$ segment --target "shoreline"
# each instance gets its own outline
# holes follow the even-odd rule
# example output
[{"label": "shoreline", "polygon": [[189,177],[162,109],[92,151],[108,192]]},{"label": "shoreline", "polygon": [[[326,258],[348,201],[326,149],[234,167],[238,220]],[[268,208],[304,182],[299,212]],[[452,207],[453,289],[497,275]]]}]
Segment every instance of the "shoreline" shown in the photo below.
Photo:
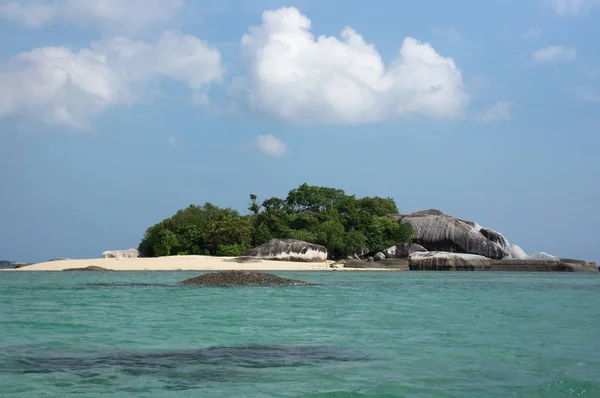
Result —
[{"label": "shoreline", "polygon": [[279,261],[265,260],[237,261],[235,257],[189,256],[177,256],[146,258],[105,258],[57,260],[38,263],[14,269],[0,269],[1,272],[62,271],[66,269],[83,268],[92,266],[104,268],[111,271],[214,271],[237,270],[272,271],[394,271],[378,268],[363,268],[359,269],[345,268],[341,265],[333,267],[334,261],[316,262]]}]

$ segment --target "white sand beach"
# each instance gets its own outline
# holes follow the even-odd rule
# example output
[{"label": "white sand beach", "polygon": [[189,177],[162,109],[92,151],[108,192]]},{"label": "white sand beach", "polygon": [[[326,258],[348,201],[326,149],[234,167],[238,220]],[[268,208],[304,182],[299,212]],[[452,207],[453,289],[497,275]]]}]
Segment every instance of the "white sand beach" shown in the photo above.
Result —
[{"label": "white sand beach", "polygon": [[333,261],[314,263],[279,261],[254,260],[247,262],[240,262],[231,257],[187,256],[171,256],[169,257],[147,258],[117,258],[73,259],[52,261],[39,263],[8,271],[60,271],[73,268],[83,268],[91,266],[95,266],[117,271],[167,271],[190,270],[204,271],[219,270],[248,270],[271,271],[313,271],[356,270],[336,266],[332,268]]}]

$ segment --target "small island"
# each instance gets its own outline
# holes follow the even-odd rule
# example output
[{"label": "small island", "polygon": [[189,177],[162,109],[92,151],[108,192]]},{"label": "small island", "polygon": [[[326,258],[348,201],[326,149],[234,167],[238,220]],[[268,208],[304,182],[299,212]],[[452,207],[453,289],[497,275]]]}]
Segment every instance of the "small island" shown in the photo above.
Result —
[{"label": "small island", "polygon": [[100,259],[54,261],[24,267],[20,270],[55,270],[100,267],[113,270],[296,270],[399,270],[424,271],[520,271],[553,272],[598,271],[597,263],[558,257],[544,253],[528,254],[500,233],[475,222],[458,218],[436,209],[401,214],[393,198],[371,197],[358,198],[339,189],[303,184],[289,192],[285,198],[272,197],[260,202],[255,194],[250,194],[246,215],[230,208],[221,208],[210,203],[190,206],[148,228],[137,249],[104,251]]}]

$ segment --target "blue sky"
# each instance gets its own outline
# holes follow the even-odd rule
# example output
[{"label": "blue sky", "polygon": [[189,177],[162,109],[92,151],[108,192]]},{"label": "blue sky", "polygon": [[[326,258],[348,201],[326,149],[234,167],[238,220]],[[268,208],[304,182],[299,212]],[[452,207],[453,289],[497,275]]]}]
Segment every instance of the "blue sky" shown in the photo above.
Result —
[{"label": "blue sky", "polygon": [[199,0],[64,0],[0,1],[0,259],[39,261],[55,257],[98,257],[103,250],[136,247],[146,228],[188,205],[209,202],[245,211],[250,192],[263,199],[282,195],[302,183],[339,187],[353,194],[394,197],[402,213],[433,207],[497,230],[528,253],[543,251],[556,255],[599,261],[600,185],[600,50],[600,0],[382,1],[312,1],[223,1],[218,3]]}]

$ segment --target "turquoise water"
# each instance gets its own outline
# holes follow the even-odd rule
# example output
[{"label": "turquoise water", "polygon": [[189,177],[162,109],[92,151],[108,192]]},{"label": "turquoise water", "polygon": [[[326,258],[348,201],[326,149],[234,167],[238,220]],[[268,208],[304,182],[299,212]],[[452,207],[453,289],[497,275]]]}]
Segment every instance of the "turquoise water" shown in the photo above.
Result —
[{"label": "turquoise water", "polygon": [[600,275],[575,274],[364,272],[273,272],[280,276],[320,283],[312,286],[206,288],[168,285],[199,274],[195,272],[1,272],[0,277],[0,396],[7,397],[452,397],[600,397]]}]

